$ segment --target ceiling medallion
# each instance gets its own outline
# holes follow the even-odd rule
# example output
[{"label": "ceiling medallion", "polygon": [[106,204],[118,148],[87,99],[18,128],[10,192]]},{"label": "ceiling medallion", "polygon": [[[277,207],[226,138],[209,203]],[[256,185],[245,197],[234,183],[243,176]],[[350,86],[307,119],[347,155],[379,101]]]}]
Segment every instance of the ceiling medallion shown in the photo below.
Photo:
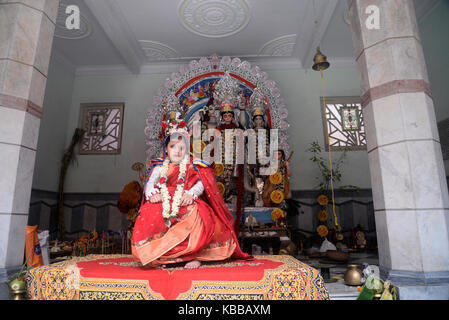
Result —
[{"label": "ceiling medallion", "polygon": [[179,18],[181,23],[190,31],[201,36],[213,38],[217,38],[229,36],[239,32],[248,24],[250,16],[248,6],[244,0],[184,0],[179,7]]},{"label": "ceiling medallion", "polygon": [[69,30],[66,26],[66,21],[69,16],[66,12],[67,5],[61,3],[58,9],[58,13],[56,21],[55,32],[54,36],[58,38],[73,40],[80,39],[88,37],[91,33],[91,27],[86,17],[80,13],[80,29],[75,29]]},{"label": "ceiling medallion", "polygon": [[152,41],[142,40],[138,40],[149,62],[150,61],[154,61],[170,59],[177,58],[179,57],[178,52],[172,48],[164,44],[158,42]]},{"label": "ceiling medallion", "polygon": [[288,35],[277,38],[266,43],[259,52],[259,55],[266,56],[291,56],[293,52],[296,42],[297,34],[291,34],[293,35]]}]

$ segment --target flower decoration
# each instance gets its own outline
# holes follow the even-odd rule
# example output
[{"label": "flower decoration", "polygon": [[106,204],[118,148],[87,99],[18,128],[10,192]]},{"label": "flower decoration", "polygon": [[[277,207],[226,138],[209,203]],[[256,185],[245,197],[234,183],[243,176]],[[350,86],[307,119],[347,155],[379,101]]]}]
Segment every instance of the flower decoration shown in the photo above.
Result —
[{"label": "flower decoration", "polygon": [[323,195],[320,195],[317,199],[318,203],[323,206],[326,206],[329,202],[329,200],[327,196],[322,194]]},{"label": "flower decoration", "polygon": [[282,175],[279,171],[271,175],[270,176],[269,178],[271,183],[275,185],[277,185],[281,183],[283,179]]},{"label": "flower decoration", "polygon": [[[163,208],[163,213],[162,213],[164,220],[168,223],[172,218],[176,218],[179,212],[180,206],[180,202],[183,192],[184,186],[184,182],[187,166],[189,159],[190,158],[186,157],[181,161],[180,166],[177,187],[174,194],[173,199],[172,205],[170,207],[170,201],[171,197],[166,184],[169,163],[170,161],[168,157],[164,160],[161,172],[161,177],[159,180],[161,193],[163,198],[162,206]],[[183,181],[180,183],[178,182]]]},{"label": "flower decoration", "polygon": [[194,140],[192,144],[193,150],[197,153],[203,153],[204,150],[206,146],[206,143],[202,140]]},{"label": "flower decoration", "polygon": [[328,234],[328,228],[326,226],[322,225],[321,225],[319,226],[318,226],[316,230],[317,230],[318,235],[321,237],[326,237]]},{"label": "flower decoration", "polygon": [[318,217],[319,221],[322,221],[323,222],[327,220],[328,218],[328,212],[325,210],[320,210],[318,213]]},{"label": "flower decoration", "polygon": [[274,208],[276,209],[273,209],[271,214],[272,220],[278,223],[284,220],[286,216],[284,211],[283,210],[279,208]]},{"label": "flower decoration", "polygon": [[219,182],[217,182],[217,186],[220,191],[221,195],[224,195],[225,189],[225,185],[224,187],[223,183]]},{"label": "flower decoration", "polygon": [[276,204],[280,204],[284,199],[284,193],[279,190],[273,190],[275,191],[271,192],[270,197],[271,201]]},{"label": "flower decoration", "polygon": [[161,140],[165,138],[168,135],[170,135],[174,133],[178,133],[182,134],[188,139],[190,139],[190,132],[185,121],[179,118],[180,114],[176,114],[175,112],[171,112],[170,116],[169,114],[169,119],[165,121],[162,121],[161,126],[161,130],[159,136]]},{"label": "flower decoration", "polygon": [[224,171],[224,165],[220,163],[215,163],[214,168],[214,173],[216,177],[217,175],[217,177],[222,175]]}]

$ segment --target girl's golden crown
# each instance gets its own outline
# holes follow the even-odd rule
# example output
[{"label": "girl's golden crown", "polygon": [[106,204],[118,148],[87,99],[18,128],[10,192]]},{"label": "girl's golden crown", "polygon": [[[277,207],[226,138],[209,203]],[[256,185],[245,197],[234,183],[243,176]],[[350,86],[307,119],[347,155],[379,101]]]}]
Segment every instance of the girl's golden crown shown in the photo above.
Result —
[{"label": "girl's golden crown", "polygon": [[180,114],[177,113],[173,111],[171,111],[167,120],[161,122],[161,131],[160,138],[163,139],[166,137],[176,133],[184,135],[188,140],[190,137],[190,132],[187,126],[187,124],[184,120],[180,118]]}]

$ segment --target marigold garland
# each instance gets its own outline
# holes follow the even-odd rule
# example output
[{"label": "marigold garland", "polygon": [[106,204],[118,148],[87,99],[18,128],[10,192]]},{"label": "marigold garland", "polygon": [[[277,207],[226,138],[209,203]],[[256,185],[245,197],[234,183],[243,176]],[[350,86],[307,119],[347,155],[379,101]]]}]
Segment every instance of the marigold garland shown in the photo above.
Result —
[{"label": "marigold garland", "polygon": [[193,142],[193,150],[197,153],[203,153],[204,150],[206,146],[206,143],[202,140],[196,140],[194,141]]},{"label": "marigold garland", "polygon": [[270,194],[270,198],[273,203],[277,204],[281,203],[284,199],[284,193],[279,190],[275,190]]},{"label": "marigold garland", "polygon": [[274,209],[273,209],[271,214],[272,220],[278,223],[284,220],[286,215],[285,216],[285,212],[282,209],[278,208]]},{"label": "marigold garland", "polygon": [[319,226],[318,226],[316,230],[317,230],[319,236],[324,237],[326,237],[328,234],[328,228],[326,226],[322,225],[321,225]]},{"label": "marigold garland", "polygon": [[214,172],[215,176],[219,177],[220,176],[223,174],[224,170],[224,165],[220,163],[215,163],[214,168]]},{"label": "marigold garland", "polygon": [[279,171],[271,175],[270,176],[269,178],[271,183],[276,185],[280,184],[283,180],[282,174]]},{"label": "marigold garland", "polygon": [[328,212],[325,210],[320,210],[318,213],[318,217],[319,221],[323,222],[327,220],[328,218]]},{"label": "marigold garland", "polygon": [[223,183],[219,182],[217,182],[217,186],[220,191],[220,192],[223,197],[225,190],[225,185],[224,187]]},{"label": "marigold garland", "polygon": [[317,199],[318,203],[323,206],[326,206],[329,202],[329,200],[327,196],[325,195],[320,195]]}]

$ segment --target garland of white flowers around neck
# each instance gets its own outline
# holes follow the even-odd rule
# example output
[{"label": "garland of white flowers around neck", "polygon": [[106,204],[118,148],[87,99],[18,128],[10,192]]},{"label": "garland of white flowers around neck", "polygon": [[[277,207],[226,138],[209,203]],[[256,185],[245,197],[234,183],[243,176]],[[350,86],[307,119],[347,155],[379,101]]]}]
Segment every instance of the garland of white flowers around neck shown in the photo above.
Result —
[{"label": "garland of white flowers around neck", "polygon": [[167,180],[167,176],[170,159],[167,157],[164,161],[161,171],[161,175],[158,183],[160,188],[163,199],[162,205],[163,209],[163,213],[162,214],[166,224],[170,225],[170,220],[178,216],[180,205],[180,201],[183,193],[185,177],[188,160],[188,157],[183,158],[183,159],[180,163],[179,173],[177,183],[177,187],[174,194],[171,209],[170,206],[170,201],[171,197],[166,184]]}]

